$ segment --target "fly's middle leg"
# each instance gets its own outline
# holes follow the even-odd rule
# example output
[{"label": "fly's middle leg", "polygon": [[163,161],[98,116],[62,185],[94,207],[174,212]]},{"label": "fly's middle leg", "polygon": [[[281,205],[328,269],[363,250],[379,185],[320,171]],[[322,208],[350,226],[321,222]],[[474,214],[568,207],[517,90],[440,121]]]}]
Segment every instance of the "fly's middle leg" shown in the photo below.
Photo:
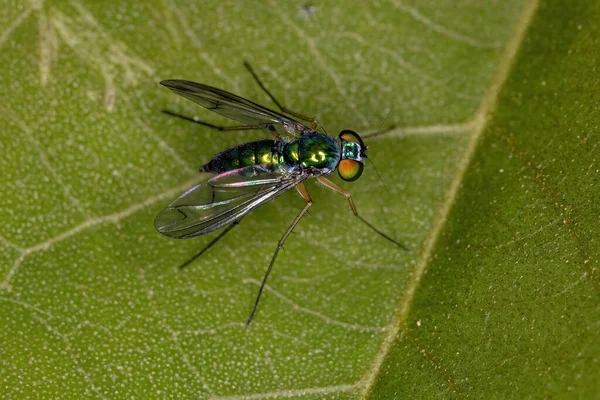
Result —
[{"label": "fly's middle leg", "polygon": [[318,177],[317,180],[324,185],[329,188],[345,196],[348,200],[350,206],[354,214],[358,219],[369,227],[374,231],[394,244],[400,247],[406,251],[410,251],[407,247],[393,239],[375,227],[361,216],[359,214],[353,201],[351,194],[340,187],[338,185],[323,177]]}]

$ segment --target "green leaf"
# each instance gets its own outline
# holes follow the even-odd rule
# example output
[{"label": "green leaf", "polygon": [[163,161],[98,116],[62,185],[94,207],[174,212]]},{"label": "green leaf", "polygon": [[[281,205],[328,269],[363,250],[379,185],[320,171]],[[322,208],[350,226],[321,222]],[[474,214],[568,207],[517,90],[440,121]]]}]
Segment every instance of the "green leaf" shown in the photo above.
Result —
[{"label": "green leaf", "polygon": [[[266,2],[221,1],[196,4],[166,2],[13,2],[0,11],[0,136],[1,156],[0,243],[0,381],[6,398],[152,398],[156,397],[355,398],[400,383],[399,392],[425,387],[443,397],[445,390],[469,391],[472,370],[509,372],[507,380],[485,373],[477,379],[487,382],[540,381],[548,370],[564,385],[580,371],[593,369],[597,350],[589,340],[599,327],[589,309],[597,311],[596,236],[598,211],[590,200],[596,186],[592,109],[597,91],[578,93],[565,83],[540,51],[571,61],[555,30],[592,43],[591,14],[581,13],[582,27],[543,25],[522,52],[523,76],[512,77],[501,97],[497,114],[476,148],[473,132],[483,132],[482,110],[489,109],[490,94],[501,89],[495,76],[513,61],[503,56],[523,30],[524,1],[495,2],[393,1],[376,2]],[[161,114],[164,108],[217,124],[233,124],[160,87],[160,79],[184,78],[212,85],[273,107],[243,67],[243,60],[250,61],[272,93],[289,108],[316,117],[332,135],[346,128],[364,133],[376,131],[384,121],[399,128],[366,142],[382,181],[369,163],[363,177],[354,184],[339,183],[352,193],[359,211],[369,222],[412,249],[406,254],[372,232],[352,215],[343,196],[308,185],[314,204],[310,215],[301,221],[278,258],[253,325],[245,327],[259,284],[277,243],[304,203],[292,192],[255,211],[206,254],[183,271],[177,268],[215,236],[179,241],[164,238],[152,228],[155,215],[182,192],[208,177],[197,173],[200,166],[226,147],[269,136],[258,132],[220,133]],[[397,329],[418,338],[417,320],[429,330],[419,342],[435,340],[424,352],[442,343],[431,328],[453,309],[442,350],[453,363],[440,379],[434,363],[411,369],[408,363],[425,363],[416,340],[391,342]],[[594,83],[592,51],[576,65],[589,71],[577,79]],[[469,337],[480,334],[482,362],[465,362],[464,354],[478,346]],[[520,363],[529,349],[558,352],[549,359],[538,353],[527,360],[528,376]],[[531,328],[515,348],[502,334]],[[533,110],[545,100],[557,110]],[[490,309],[489,326],[468,320],[484,318]],[[454,207],[447,226],[440,216]],[[539,74],[544,69],[548,77],[543,87]],[[569,351],[556,350],[562,339]],[[442,385],[451,374],[453,388]]]},{"label": "green leaf", "polygon": [[[433,398],[597,398],[600,391],[598,378],[600,351],[599,261],[600,247],[600,170],[598,165],[600,84],[597,66],[600,61],[600,7],[596,1],[545,1],[536,10],[534,2],[520,23],[523,32],[529,27],[511,73],[499,95],[497,107],[484,131],[472,133],[473,152],[466,151],[468,164],[445,224],[430,251],[423,254],[422,259],[427,266],[415,293],[404,300],[407,305],[399,317],[394,339],[370,389],[370,399],[424,397]],[[509,50],[505,63],[511,63],[513,56]]]}]

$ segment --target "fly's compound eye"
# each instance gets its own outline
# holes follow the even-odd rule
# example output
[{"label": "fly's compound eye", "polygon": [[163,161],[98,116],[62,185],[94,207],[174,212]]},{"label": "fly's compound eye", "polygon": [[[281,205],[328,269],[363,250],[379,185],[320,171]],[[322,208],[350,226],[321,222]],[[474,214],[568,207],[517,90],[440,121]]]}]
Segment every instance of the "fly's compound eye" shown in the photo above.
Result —
[{"label": "fly's compound eye", "polygon": [[340,132],[339,136],[341,140],[354,142],[360,144],[361,148],[365,146],[364,145],[362,139],[356,132],[349,130],[344,130]]},{"label": "fly's compound eye", "polygon": [[357,161],[349,159],[344,159],[339,162],[338,168],[338,172],[341,178],[345,181],[354,181],[358,179],[362,174],[364,166],[362,162]]}]

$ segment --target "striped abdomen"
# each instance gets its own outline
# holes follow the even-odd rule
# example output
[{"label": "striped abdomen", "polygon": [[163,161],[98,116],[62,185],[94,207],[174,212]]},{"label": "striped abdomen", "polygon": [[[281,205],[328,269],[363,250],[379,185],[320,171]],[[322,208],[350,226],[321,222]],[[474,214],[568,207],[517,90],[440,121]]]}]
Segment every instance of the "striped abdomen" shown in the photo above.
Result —
[{"label": "striped abdomen", "polygon": [[217,174],[241,168],[258,164],[275,167],[286,162],[283,155],[285,144],[284,142],[272,140],[261,140],[252,142],[230,148],[214,156],[212,160],[206,164],[201,168],[201,172],[208,172]]}]

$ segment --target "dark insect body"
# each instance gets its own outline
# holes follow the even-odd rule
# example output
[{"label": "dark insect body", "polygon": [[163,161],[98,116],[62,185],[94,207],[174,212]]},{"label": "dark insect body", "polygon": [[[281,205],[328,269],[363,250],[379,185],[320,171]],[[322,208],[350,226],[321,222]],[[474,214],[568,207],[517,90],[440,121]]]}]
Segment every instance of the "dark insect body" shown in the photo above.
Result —
[{"label": "dark insect body", "polygon": [[[327,187],[342,194],[346,197],[355,216],[377,233],[401,248],[408,249],[376,228],[359,215],[350,194],[324,177],[337,169],[341,178],[346,181],[354,181],[361,176],[367,148],[358,134],[347,129],[339,133],[339,142],[334,138],[317,130],[318,125],[316,121],[284,108],[266,89],[249,65],[245,64],[256,81],[282,111],[274,111],[232,94],[210,86],[183,80],[169,80],[160,82],[176,93],[212,111],[248,125],[233,127],[221,127],[198,121],[172,113],[168,113],[221,131],[259,129],[267,130],[273,135],[274,140],[260,140],[232,147],[216,155],[202,167],[200,171],[216,174],[216,176],[190,189],[159,213],[155,220],[155,227],[160,233],[173,238],[190,238],[206,234],[229,225],[204,248],[182,266],[183,268],[197,258],[226,234],[247,214],[253,210],[294,187],[306,201],[306,205],[294,220],[278,243],[262,282],[251,314],[246,324],[251,322],[257,309],[261,295],[278,253],[293,229],[312,205],[312,200],[303,182],[309,178],[314,178]],[[297,121],[289,116],[311,122],[311,127]]]}]

